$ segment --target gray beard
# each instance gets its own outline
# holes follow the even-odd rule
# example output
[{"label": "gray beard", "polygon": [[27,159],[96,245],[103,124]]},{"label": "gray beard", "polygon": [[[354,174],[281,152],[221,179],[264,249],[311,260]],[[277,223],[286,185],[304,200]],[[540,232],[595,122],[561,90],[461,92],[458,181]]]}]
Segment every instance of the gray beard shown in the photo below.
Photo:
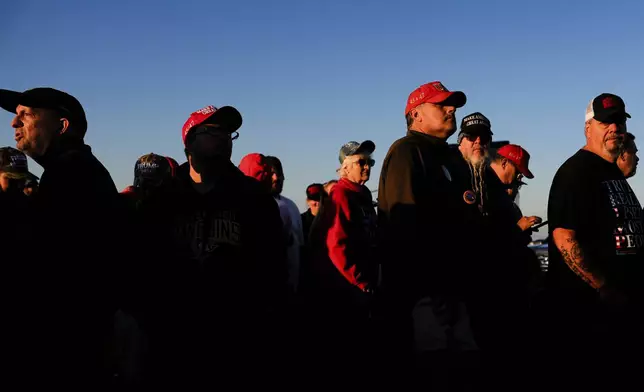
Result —
[{"label": "gray beard", "polygon": [[621,144],[617,144],[612,150],[608,148],[607,144],[605,143],[603,143],[603,148],[605,152],[609,154],[612,158],[616,159],[620,156],[619,155],[621,148]]},{"label": "gray beard", "polygon": [[485,172],[485,159],[481,159],[476,162],[468,161],[468,165],[470,169],[471,179],[471,184],[472,190],[477,196],[477,200],[482,211],[484,214],[484,204],[486,199],[486,195]]}]

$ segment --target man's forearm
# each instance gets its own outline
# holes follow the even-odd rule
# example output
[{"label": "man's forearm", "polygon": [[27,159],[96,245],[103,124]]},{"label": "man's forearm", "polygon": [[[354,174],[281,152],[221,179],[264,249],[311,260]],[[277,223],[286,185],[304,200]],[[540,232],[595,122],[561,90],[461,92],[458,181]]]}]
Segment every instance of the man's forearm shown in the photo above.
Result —
[{"label": "man's forearm", "polygon": [[601,288],[604,284],[604,278],[588,268],[587,261],[581,248],[577,240],[571,236],[556,244],[564,260],[570,269],[588,284],[595,289]]}]

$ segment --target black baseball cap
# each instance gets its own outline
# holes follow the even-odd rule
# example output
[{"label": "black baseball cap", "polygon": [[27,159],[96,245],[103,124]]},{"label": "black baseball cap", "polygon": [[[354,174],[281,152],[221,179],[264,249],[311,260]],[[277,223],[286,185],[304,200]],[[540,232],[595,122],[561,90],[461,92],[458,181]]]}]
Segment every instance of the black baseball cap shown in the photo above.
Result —
[{"label": "black baseball cap", "polygon": [[476,112],[466,116],[462,119],[460,129],[460,133],[471,134],[490,133],[488,134],[493,135],[491,128],[491,124],[489,119],[480,112]]},{"label": "black baseball cap", "polygon": [[588,121],[593,118],[601,122],[614,122],[616,121],[625,122],[626,118],[631,118],[630,114],[627,113],[625,109],[625,104],[622,98],[616,95],[609,93],[602,93],[593,99],[588,105],[586,110],[585,121]]},{"label": "black baseball cap", "polygon": [[39,178],[32,174],[28,171],[28,163],[26,155],[22,152],[12,147],[4,147],[0,149],[0,171],[9,175],[9,177],[17,179],[36,180]]},{"label": "black baseball cap", "polygon": [[169,180],[173,177],[172,172],[173,174],[171,163],[167,157],[153,153],[149,153],[140,157],[136,162],[134,170],[134,179],[133,186],[137,188],[151,186],[158,186]]},{"label": "black baseball cap", "polygon": [[42,108],[55,110],[66,116],[75,129],[80,135],[84,135],[87,129],[87,122],[85,112],[79,101],[71,95],[62,91],[47,87],[39,87],[22,92],[0,89],[0,107],[10,112],[15,113],[18,105],[21,105],[33,108]]}]

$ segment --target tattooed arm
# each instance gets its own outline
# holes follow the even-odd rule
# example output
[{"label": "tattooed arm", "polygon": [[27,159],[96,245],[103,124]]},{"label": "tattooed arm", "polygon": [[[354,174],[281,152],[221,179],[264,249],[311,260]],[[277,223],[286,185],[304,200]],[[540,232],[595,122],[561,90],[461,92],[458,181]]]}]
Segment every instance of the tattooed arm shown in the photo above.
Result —
[{"label": "tattooed arm", "polygon": [[553,239],[555,244],[569,268],[583,280],[588,284],[595,289],[600,289],[605,283],[604,277],[589,269],[582,250],[576,238],[575,230],[558,228],[553,231]]}]

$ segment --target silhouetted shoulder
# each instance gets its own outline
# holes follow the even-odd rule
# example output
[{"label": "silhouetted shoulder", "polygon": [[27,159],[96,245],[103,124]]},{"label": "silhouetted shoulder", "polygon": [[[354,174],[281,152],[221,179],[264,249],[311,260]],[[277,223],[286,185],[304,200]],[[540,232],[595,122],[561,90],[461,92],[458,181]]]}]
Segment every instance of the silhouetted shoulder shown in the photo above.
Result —
[{"label": "silhouetted shoulder", "polygon": [[391,146],[387,155],[393,152],[409,152],[413,151],[417,149],[418,140],[416,136],[412,134],[413,135],[407,135],[395,141]]}]

